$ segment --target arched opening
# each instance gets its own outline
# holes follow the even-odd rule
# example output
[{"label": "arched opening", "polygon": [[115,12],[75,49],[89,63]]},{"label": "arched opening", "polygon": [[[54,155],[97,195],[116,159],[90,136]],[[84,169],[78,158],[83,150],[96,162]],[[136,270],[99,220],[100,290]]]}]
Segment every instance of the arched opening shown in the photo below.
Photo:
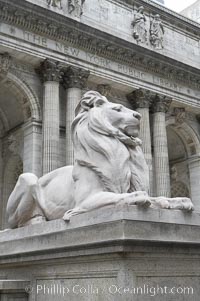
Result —
[{"label": "arched opening", "polygon": [[169,161],[171,173],[171,188],[172,196],[190,196],[195,206],[196,210],[200,210],[200,197],[199,199],[200,191],[200,143],[199,138],[192,126],[186,122],[178,123],[172,122],[168,122],[167,130],[168,138],[168,145]]},{"label": "arched opening", "polygon": [[[18,177],[24,170],[32,172],[32,164],[28,165],[26,161],[30,161],[29,158],[34,151],[33,147],[35,139],[34,134],[32,129],[33,123],[41,119],[41,111],[39,101],[38,99],[31,89],[25,82],[24,80],[8,71],[8,74],[0,74],[0,151],[0,192],[1,196],[0,207],[0,223],[1,227],[6,227],[6,214],[5,212],[8,198],[16,183]],[[27,132],[27,123],[29,124],[28,133]],[[25,147],[27,151],[25,153]],[[29,170],[27,169],[31,166]]]},{"label": "arched opening", "polygon": [[7,201],[14,187],[19,176],[23,171],[23,163],[21,159],[18,155],[15,155],[11,154],[6,163],[4,168],[3,177],[3,184],[4,182],[3,189],[3,193],[2,216],[1,218],[2,222],[2,229],[6,228],[8,227],[7,222],[6,209]]},{"label": "arched opening", "polygon": [[189,176],[188,159],[188,155],[184,143],[180,137],[173,128],[174,127],[167,127],[168,147],[169,161],[170,171],[171,193],[172,198],[173,197],[179,197],[183,196],[186,197],[190,197],[191,193],[190,192],[190,180]]}]

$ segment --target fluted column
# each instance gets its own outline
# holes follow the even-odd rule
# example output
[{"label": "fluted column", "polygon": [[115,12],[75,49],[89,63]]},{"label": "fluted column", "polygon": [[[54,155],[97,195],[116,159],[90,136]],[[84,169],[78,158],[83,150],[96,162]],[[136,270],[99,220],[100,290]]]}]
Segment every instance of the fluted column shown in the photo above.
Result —
[{"label": "fluted column", "polygon": [[73,165],[74,163],[74,156],[73,145],[71,135],[71,125],[73,120],[74,120],[76,113],[75,111],[81,99],[82,95],[82,89],[85,88],[87,80],[89,76],[89,71],[83,70],[79,68],[73,67],[69,67],[66,71],[65,69],[65,74],[64,81],[66,89],[66,143],[66,164],[69,165]]},{"label": "fluted column", "polygon": [[170,197],[171,193],[170,178],[169,164],[168,151],[167,135],[166,126],[165,115],[168,110],[172,100],[164,96],[156,95],[153,100],[152,108],[153,118],[153,133],[154,155],[155,174],[156,182],[156,192],[157,196],[161,196]]},{"label": "fluted column", "polygon": [[150,92],[146,90],[142,89],[138,89],[138,90],[132,92],[131,94],[127,95],[127,97],[130,102],[135,110],[140,113],[142,117],[140,123],[140,132],[139,136],[142,141],[142,148],[147,164],[149,168],[149,177],[150,187],[149,194],[151,194],[153,190],[153,177],[152,162],[151,141],[150,121],[149,116],[149,108],[151,104],[151,101]]},{"label": "fluted column", "polygon": [[42,140],[41,138],[42,128],[40,123],[31,121],[26,122],[23,127],[24,133],[24,146],[23,167],[23,172],[31,172],[40,177],[42,173],[41,162],[42,162],[41,149]]},{"label": "fluted column", "polygon": [[58,63],[47,59],[41,65],[41,70],[43,77],[44,84],[43,107],[43,175],[59,167],[59,82],[61,78],[60,68]]}]

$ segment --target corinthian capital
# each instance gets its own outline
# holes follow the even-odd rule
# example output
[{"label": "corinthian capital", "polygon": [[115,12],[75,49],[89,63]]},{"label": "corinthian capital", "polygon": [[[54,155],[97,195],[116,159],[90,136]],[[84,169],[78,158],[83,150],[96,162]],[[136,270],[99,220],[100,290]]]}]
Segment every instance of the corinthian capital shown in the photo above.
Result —
[{"label": "corinthian capital", "polygon": [[7,53],[3,53],[5,54],[0,54],[0,73],[7,74],[7,72],[8,72],[11,65],[12,60],[10,55]]},{"label": "corinthian capital", "polygon": [[54,81],[59,82],[62,78],[61,66],[60,66],[59,62],[54,61],[49,59],[46,59],[46,60],[42,62],[40,66],[40,70],[39,70],[41,75],[44,82],[50,81]]},{"label": "corinthian capital", "polygon": [[127,98],[128,100],[132,105],[134,109],[143,108],[149,108],[152,102],[151,97],[151,92],[148,90],[142,89],[138,89],[127,95]]},{"label": "corinthian capital", "polygon": [[82,89],[86,87],[86,85],[90,72],[86,70],[83,70],[83,69],[70,66],[65,71],[64,80],[64,84],[66,88],[78,88]]},{"label": "corinthian capital", "polygon": [[172,99],[166,96],[162,95],[159,95],[157,94],[152,98],[153,100],[151,108],[152,113],[162,112],[165,113],[168,111],[172,101]]}]

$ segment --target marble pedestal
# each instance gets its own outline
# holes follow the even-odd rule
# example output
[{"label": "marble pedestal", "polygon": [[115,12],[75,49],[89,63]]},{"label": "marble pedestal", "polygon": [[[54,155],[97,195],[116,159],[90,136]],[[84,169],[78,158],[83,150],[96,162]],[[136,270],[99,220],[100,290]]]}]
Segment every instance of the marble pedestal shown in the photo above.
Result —
[{"label": "marble pedestal", "polygon": [[0,233],[0,295],[2,301],[28,301],[57,301],[61,300],[104,301],[132,300],[141,301],[151,300],[160,301],[187,301],[199,301],[200,289],[200,214],[175,211],[148,209],[141,209],[134,206],[104,207],[99,210],[73,217],[70,223],[58,220]]}]

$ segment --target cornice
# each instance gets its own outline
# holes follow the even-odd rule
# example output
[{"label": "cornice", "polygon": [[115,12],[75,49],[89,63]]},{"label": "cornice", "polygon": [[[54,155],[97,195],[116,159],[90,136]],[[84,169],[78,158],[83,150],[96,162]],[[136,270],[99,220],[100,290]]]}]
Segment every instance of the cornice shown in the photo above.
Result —
[{"label": "cornice", "polygon": [[50,11],[49,10],[47,15],[47,10],[43,8],[21,0],[16,1],[6,0],[0,0],[0,21],[22,28],[35,33],[49,37],[58,41],[67,43],[73,46],[95,54],[118,62],[133,68],[137,66],[143,70],[146,71],[161,75],[166,78],[177,81],[181,83],[185,83],[197,88],[200,88],[200,79],[199,70],[182,63],[176,61],[157,53],[155,59],[155,52],[144,48],[143,47],[141,52],[141,46],[136,45],[102,32],[76,21]]}]

